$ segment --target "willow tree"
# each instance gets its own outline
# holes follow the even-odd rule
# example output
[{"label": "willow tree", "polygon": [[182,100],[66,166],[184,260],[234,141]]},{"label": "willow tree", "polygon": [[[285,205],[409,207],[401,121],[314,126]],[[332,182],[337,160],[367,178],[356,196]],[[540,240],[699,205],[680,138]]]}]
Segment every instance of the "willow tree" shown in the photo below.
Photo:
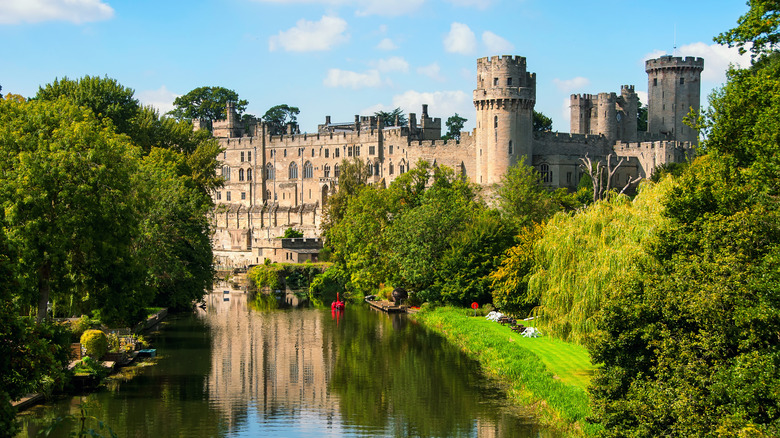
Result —
[{"label": "willow tree", "polygon": [[642,245],[663,220],[660,199],[674,184],[670,178],[656,185],[648,183],[640,187],[640,194],[632,201],[624,196],[617,196],[597,202],[573,215],[557,214],[546,225],[542,236],[536,244],[535,250],[537,265],[528,282],[528,300],[536,300],[539,304],[535,311],[545,329],[553,336],[584,343],[595,333],[603,305],[614,294],[619,293],[617,286],[621,277],[637,269],[638,263],[645,255]]}]

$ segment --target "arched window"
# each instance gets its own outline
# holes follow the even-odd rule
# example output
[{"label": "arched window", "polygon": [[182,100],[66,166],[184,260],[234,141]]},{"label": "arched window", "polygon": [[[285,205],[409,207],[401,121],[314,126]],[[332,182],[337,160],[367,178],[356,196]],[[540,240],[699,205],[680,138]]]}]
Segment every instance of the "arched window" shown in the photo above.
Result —
[{"label": "arched window", "polygon": [[252,169],[247,169],[246,174],[247,181],[252,181]]},{"label": "arched window", "polygon": [[335,165],[334,166],[334,177],[337,178],[339,177],[340,173],[339,165],[337,164]]},{"label": "arched window", "polygon": [[272,163],[267,163],[265,170],[265,179],[268,180],[273,180],[275,177],[275,172]]},{"label": "arched window", "polygon": [[380,168],[379,163],[375,163],[374,166],[374,174],[378,176],[380,173]]},{"label": "arched window", "polygon": [[222,169],[222,176],[225,181],[229,181],[230,179],[230,167],[228,166],[223,166]]},{"label": "arched window", "polygon": [[243,169],[239,169],[238,173],[238,177],[239,181],[244,181],[244,171]]},{"label": "arched window", "polygon": [[330,165],[326,164],[324,167],[324,177],[326,178],[330,177],[330,173],[331,169]]},{"label": "arched window", "polygon": [[312,162],[307,161],[304,165],[303,176],[304,179],[308,179],[313,178],[313,167],[311,163]]},{"label": "arched window", "polygon": [[393,175],[394,171],[394,166],[392,162],[390,162],[389,165],[389,174],[392,175]]},{"label": "arched window", "polygon": [[372,176],[374,174],[373,171],[373,167],[369,160],[368,162],[367,160],[366,166],[367,168],[368,176]]},{"label": "arched window", "polygon": [[296,162],[292,162],[289,167],[288,172],[288,179],[297,179],[298,177],[298,167]]}]

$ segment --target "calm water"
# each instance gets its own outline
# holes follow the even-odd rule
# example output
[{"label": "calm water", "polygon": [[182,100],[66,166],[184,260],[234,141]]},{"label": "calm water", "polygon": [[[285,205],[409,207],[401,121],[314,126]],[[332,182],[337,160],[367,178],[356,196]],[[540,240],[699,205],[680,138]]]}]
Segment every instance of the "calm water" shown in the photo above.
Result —
[{"label": "calm water", "polygon": [[[403,436],[554,437],[554,433],[541,429],[527,413],[506,405],[504,394],[480,375],[478,365],[404,316],[391,316],[360,307],[351,307],[338,319],[328,310],[306,309],[263,311],[247,304],[246,294],[231,293],[227,302],[221,293],[207,297],[208,310],[171,318],[151,337],[160,357],[154,366],[139,368],[131,380],[116,379],[94,394],[60,400],[34,408],[23,415],[25,430],[20,436],[34,436],[41,426],[58,417],[78,412],[78,404],[88,402],[89,414],[99,418],[121,437],[240,437]],[[65,423],[49,436],[67,436],[74,424]]]}]

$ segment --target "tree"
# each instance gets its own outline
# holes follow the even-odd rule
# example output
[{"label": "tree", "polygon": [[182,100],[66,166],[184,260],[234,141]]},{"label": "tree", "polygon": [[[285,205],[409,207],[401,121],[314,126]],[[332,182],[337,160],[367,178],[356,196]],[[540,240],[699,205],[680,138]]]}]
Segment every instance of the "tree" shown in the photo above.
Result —
[{"label": "tree", "polygon": [[498,267],[492,271],[490,275],[493,304],[504,313],[524,315],[538,305],[538,301],[531,299],[528,293],[528,282],[536,263],[536,258],[534,252],[534,247],[538,239],[542,236],[543,226],[537,223],[533,223],[527,227],[521,229],[516,238],[516,245],[506,250],[505,256]]},{"label": "tree", "polygon": [[542,113],[534,110],[533,115],[533,132],[544,132],[552,130],[552,119],[546,116]]},{"label": "tree", "polygon": [[190,120],[197,119],[210,121],[223,120],[227,117],[226,108],[229,102],[234,104],[235,110],[239,118],[241,117],[246,108],[248,102],[239,98],[238,94],[234,91],[223,87],[215,86],[206,86],[196,88],[184,95],[176,98],[173,103],[175,108],[167,114],[179,120]]},{"label": "tree", "polygon": [[143,302],[131,253],[131,243],[137,229],[136,204],[131,177],[138,163],[139,150],[130,144],[126,136],[118,135],[93,117],[91,110],[77,107],[66,100],[61,99],[51,102],[38,100],[22,103],[6,100],[0,101],[0,168],[2,176],[0,199],[6,213],[5,227],[11,247],[16,248],[22,295],[27,303],[37,302],[39,322],[46,318],[49,301],[74,297],[90,309],[101,308],[108,319],[125,319]]},{"label": "tree", "polygon": [[448,130],[443,139],[447,140],[452,139],[458,141],[460,140],[461,132],[467,119],[462,117],[456,113],[447,119],[446,124]]},{"label": "tree", "polygon": [[298,108],[283,104],[272,107],[263,115],[262,120],[267,124],[269,135],[282,135],[287,133],[287,126],[292,124],[292,132],[294,133],[298,132],[297,116],[300,112]]},{"label": "tree", "polygon": [[753,59],[777,50],[777,45],[780,40],[780,33],[778,29],[780,25],[780,4],[775,0],[748,0],[749,11],[738,19],[738,26],[726,32],[720,34],[713,39],[720,44],[724,44],[731,48],[737,46],[741,55],[750,50]]},{"label": "tree", "polygon": [[400,107],[398,107],[393,110],[389,112],[383,111],[378,111],[374,113],[377,118],[382,120],[383,126],[397,126],[402,127],[408,124],[406,116]]},{"label": "tree", "polygon": [[[580,158],[581,163],[580,167],[588,173],[593,189],[593,202],[604,199],[613,191],[612,182],[614,176],[620,166],[625,160],[621,157],[617,164],[613,167],[611,163],[613,154],[608,154],[606,164],[599,160],[594,164],[586,152],[585,157]],[[638,176],[635,178],[628,178],[626,183],[618,194],[622,194],[633,184],[637,183],[642,178]]]},{"label": "tree", "polygon": [[642,132],[646,132],[648,123],[647,116],[648,118],[648,110],[647,106],[638,101],[637,116],[637,131]]},{"label": "tree", "polygon": [[540,223],[555,213],[569,205],[571,200],[567,200],[566,189],[559,189],[555,192],[551,192],[543,185],[541,176],[535,168],[525,164],[525,158],[522,158],[514,165],[509,168],[495,187],[497,206],[503,217],[508,221],[514,224],[518,230],[534,223]]},{"label": "tree", "polygon": [[302,238],[303,236],[303,232],[296,230],[292,228],[287,228],[284,233],[283,238]]}]

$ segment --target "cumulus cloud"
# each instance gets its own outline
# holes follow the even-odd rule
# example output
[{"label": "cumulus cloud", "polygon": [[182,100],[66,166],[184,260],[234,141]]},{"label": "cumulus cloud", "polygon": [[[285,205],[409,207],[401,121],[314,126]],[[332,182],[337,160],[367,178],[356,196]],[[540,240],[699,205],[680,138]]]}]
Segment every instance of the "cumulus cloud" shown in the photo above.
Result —
[{"label": "cumulus cloud", "polygon": [[389,38],[384,38],[377,44],[376,48],[380,50],[394,50],[398,48],[398,46]]},{"label": "cumulus cloud", "polygon": [[406,73],[409,69],[409,64],[404,58],[395,56],[397,57],[393,57],[385,59],[381,59],[375,63],[376,69],[383,73],[388,72],[397,71]]},{"label": "cumulus cloud", "polygon": [[323,84],[328,87],[339,87],[356,89],[381,86],[382,82],[379,71],[375,70],[370,70],[364,73],[360,73],[356,72],[337,69],[330,69],[326,77],[323,81]]},{"label": "cumulus cloud", "polygon": [[643,106],[647,106],[648,102],[648,93],[644,91],[636,91],[636,93],[638,97],[640,102]]},{"label": "cumulus cloud", "polygon": [[587,86],[591,83],[587,78],[583,77],[576,77],[571,79],[563,80],[556,78],[552,81],[561,92],[572,92]]},{"label": "cumulus cloud", "polygon": [[482,35],[482,41],[488,53],[495,54],[503,54],[510,53],[514,51],[514,45],[505,39],[490,31],[485,31]]},{"label": "cumulus cloud", "polygon": [[419,9],[420,6],[425,3],[425,0],[395,0],[392,2],[388,2],[384,0],[364,0],[354,2],[360,6],[356,13],[359,16],[373,15],[388,16],[397,16],[409,14]]},{"label": "cumulus cloud", "polygon": [[142,104],[151,106],[157,109],[162,115],[170,111],[174,108],[173,101],[181,95],[172,92],[164,85],[156,90],[145,90],[137,93],[137,98]]},{"label": "cumulus cloud", "polygon": [[479,9],[486,9],[493,4],[493,0],[445,0],[448,2],[456,6],[467,7],[475,7]]},{"label": "cumulus cloud", "polygon": [[372,114],[377,111],[388,111],[393,109],[399,107],[407,114],[413,112],[420,116],[423,104],[429,104],[429,117],[440,117],[444,120],[457,112],[460,115],[467,118],[473,118],[473,104],[471,96],[460,90],[453,91],[420,92],[412,90],[410,90],[393,97],[391,106],[377,105],[362,110],[363,114]]},{"label": "cumulus cloud", "polygon": [[444,47],[447,52],[468,55],[473,54],[476,49],[476,38],[474,32],[465,24],[455,22],[451,24],[450,32],[445,36],[443,41]]},{"label": "cumulus cloud", "polygon": [[440,74],[440,66],[435,62],[429,65],[416,68],[417,73],[421,74],[437,81],[442,82],[446,79]]},{"label": "cumulus cloud", "polygon": [[0,24],[36,23],[46,21],[67,21],[78,24],[109,19],[114,16],[114,9],[107,4],[100,0],[2,0],[0,4]]},{"label": "cumulus cloud", "polygon": [[346,33],[347,27],[347,22],[339,17],[327,16],[323,16],[319,21],[315,22],[302,19],[297,22],[295,26],[285,31],[281,31],[276,35],[269,37],[269,50],[274,51],[281,48],[286,51],[300,52],[313,51],[326,51],[331,49],[335,46],[348,41],[349,37]]}]

